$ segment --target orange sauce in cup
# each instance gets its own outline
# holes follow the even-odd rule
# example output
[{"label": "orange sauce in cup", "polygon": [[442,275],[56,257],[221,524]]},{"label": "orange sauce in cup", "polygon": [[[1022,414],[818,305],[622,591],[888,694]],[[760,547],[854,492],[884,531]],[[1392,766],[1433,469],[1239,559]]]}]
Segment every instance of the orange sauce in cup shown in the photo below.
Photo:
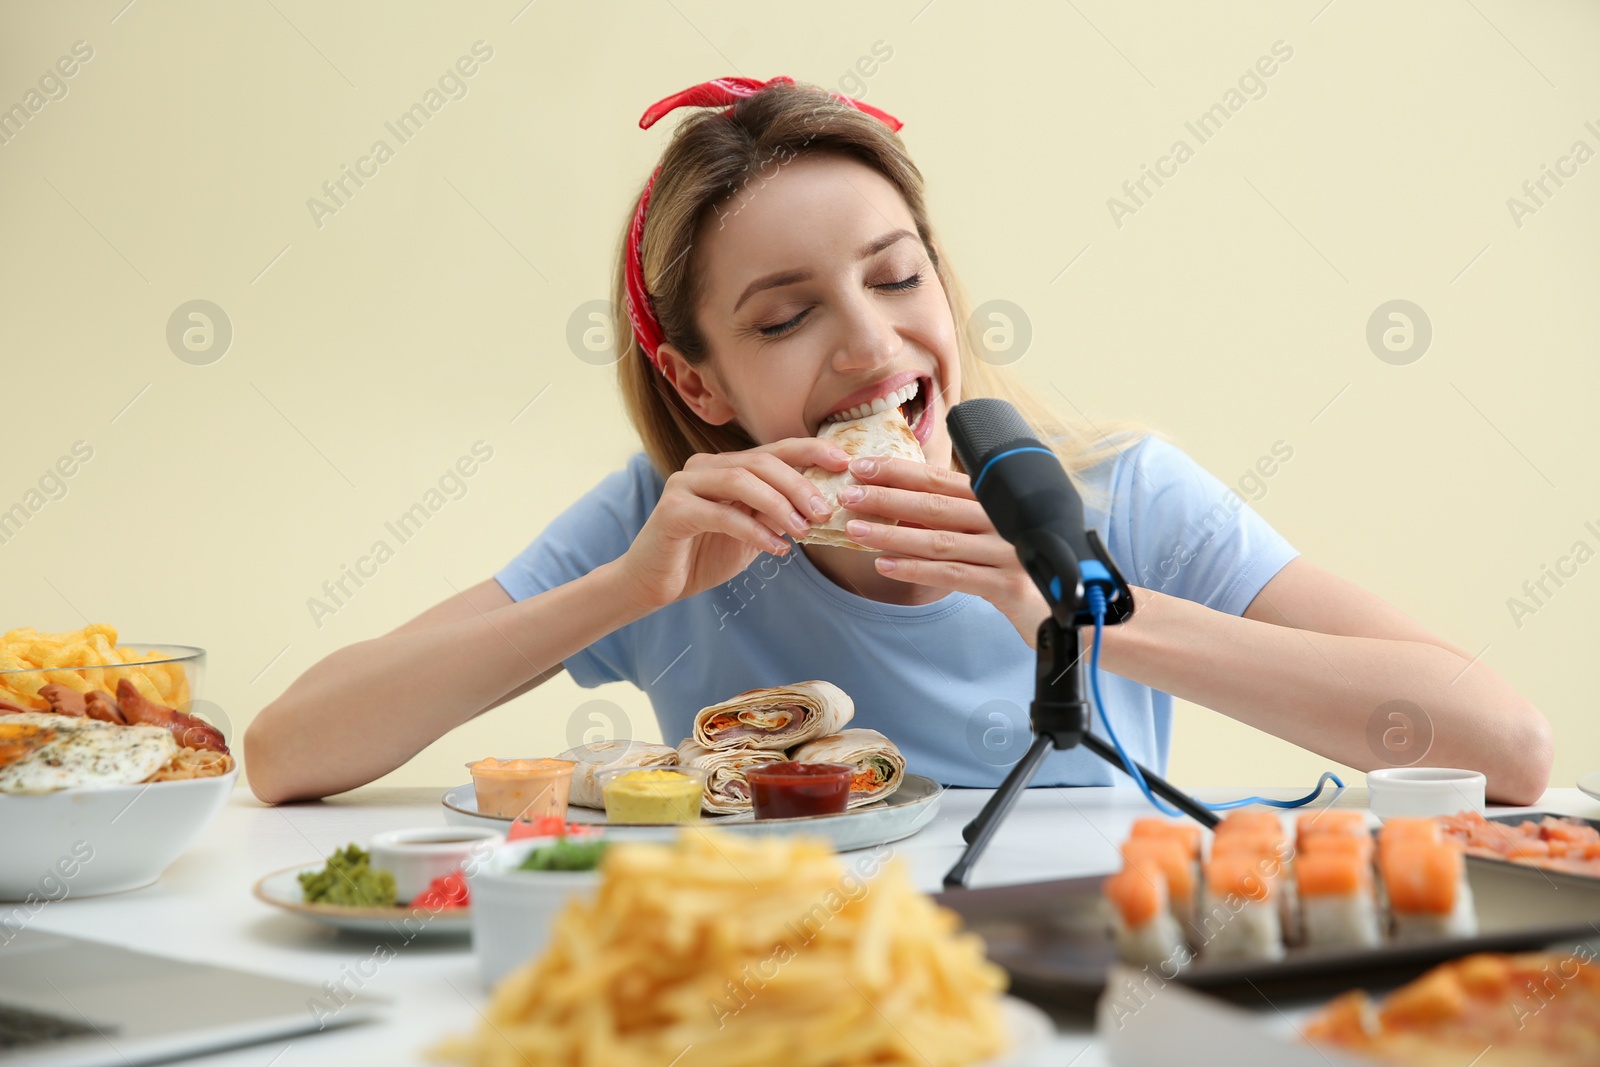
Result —
[{"label": "orange sauce in cup", "polygon": [[530,759],[499,759],[491,757],[466,764],[473,777],[478,813],[515,819],[526,810],[532,819],[549,816],[565,820],[575,762],[550,758]]}]

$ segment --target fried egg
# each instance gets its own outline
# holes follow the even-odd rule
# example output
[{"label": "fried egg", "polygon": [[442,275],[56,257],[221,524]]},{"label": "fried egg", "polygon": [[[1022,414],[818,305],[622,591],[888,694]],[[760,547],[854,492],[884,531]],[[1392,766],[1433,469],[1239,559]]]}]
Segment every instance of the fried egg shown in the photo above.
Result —
[{"label": "fried egg", "polygon": [[120,725],[55,713],[27,712],[0,714],[0,793],[46,793],[69,788],[105,788],[142,782],[166,765],[179,749],[171,733],[159,727],[140,725]]}]

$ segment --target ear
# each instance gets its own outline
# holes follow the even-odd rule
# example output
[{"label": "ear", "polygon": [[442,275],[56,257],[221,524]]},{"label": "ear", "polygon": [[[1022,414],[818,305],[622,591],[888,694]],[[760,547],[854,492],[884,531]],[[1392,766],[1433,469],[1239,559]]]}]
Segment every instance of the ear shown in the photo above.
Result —
[{"label": "ear", "polygon": [[657,353],[664,377],[671,383],[690,410],[708,425],[723,425],[735,419],[735,413],[724,397],[723,391],[708,360],[702,362],[699,366],[691,365],[680,351],[670,344],[664,343],[658,347]]}]

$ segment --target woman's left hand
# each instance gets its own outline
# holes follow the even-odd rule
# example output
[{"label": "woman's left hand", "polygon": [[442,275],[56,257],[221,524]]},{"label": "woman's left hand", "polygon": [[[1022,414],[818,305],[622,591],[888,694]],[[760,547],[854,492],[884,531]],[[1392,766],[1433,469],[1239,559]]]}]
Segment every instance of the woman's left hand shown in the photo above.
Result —
[{"label": "woman's left hand", "polygon": [[853,520],[847,524],[846,535],[866,548],[884,553],[875,561],[877,572],[896,580],[977,595],[992,603],[1013,625],[1030,648],[1035,646],[1037,628],[1049,614],[1049,605],[1021,565],[1013,546],[1000,536],[971,491],[969,477],[957,472],[893,457],[866,457],[851,461],[850,472],[862,485],[845,487],[839,494],[839,505],[853,512],[899,521],[899,525]]}]

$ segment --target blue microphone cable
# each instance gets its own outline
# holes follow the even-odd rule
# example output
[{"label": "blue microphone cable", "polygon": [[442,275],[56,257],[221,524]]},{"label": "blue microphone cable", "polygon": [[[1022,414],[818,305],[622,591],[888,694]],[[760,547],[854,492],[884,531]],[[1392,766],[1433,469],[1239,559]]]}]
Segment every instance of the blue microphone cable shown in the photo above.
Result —
[{"label": "blue microphone cable", "polygon": [[[1091,653],[1090,678],[1094,701],[1109,740],[1120,758],[1124,769],[1133,779],[1149,802],[1158,810],[1169,816],[1181,816],[1185,814],[1154,795],[1138,767],[1128,756],[1116,735],[1107,715],[1099,684],[1099,658],[1106,607],[1106,592],[1099,583],[1086,584],[1085,592],[1094,622],[1094,633]],[[1258,804],[1287,809],[1305,806],[1317,798],[1330,781],[1343,790],[1344,782],[1332,772],[1323,772],[1314,790],[1305,796],[1294,800],[1278,800],[1255,796],[1218,803],[1196,802],[1213,811],[1223,811]]]}]

